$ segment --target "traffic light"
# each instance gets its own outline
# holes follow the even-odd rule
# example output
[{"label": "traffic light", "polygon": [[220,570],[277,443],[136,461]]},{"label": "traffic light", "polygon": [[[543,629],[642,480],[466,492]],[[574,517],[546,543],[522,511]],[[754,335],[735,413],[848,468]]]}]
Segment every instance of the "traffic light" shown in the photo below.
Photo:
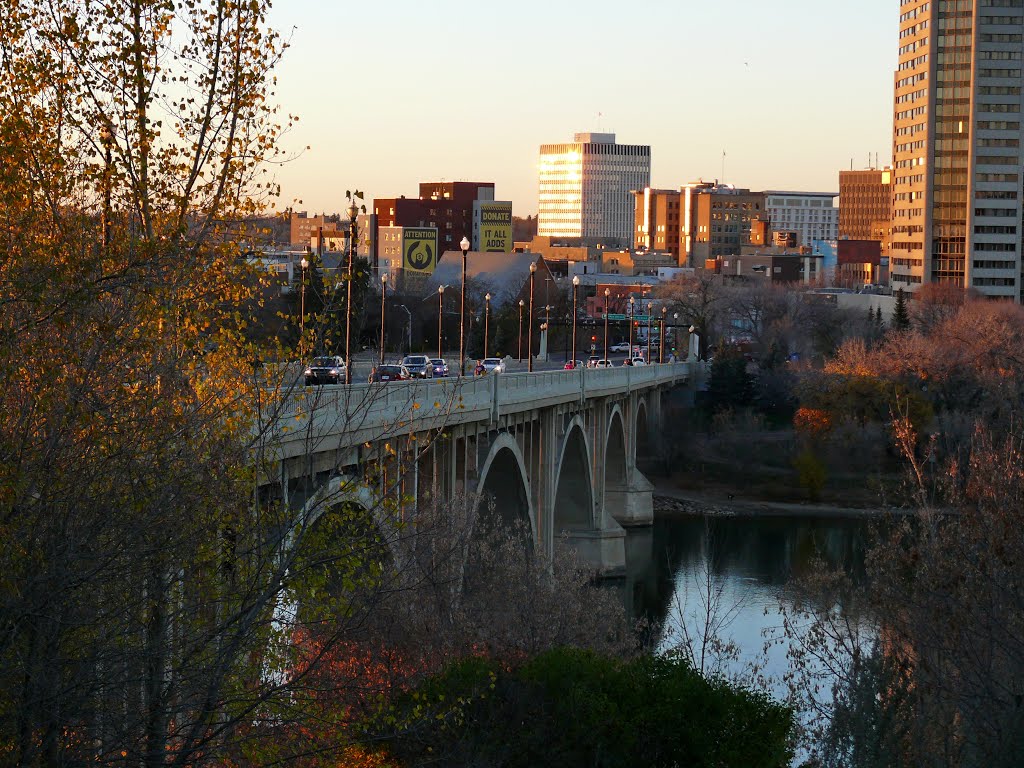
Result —
[{"label": "traffic light", "polygon": [[596,335],[592,335],[591,340],[593,341],[591,342],[596,342]]}]

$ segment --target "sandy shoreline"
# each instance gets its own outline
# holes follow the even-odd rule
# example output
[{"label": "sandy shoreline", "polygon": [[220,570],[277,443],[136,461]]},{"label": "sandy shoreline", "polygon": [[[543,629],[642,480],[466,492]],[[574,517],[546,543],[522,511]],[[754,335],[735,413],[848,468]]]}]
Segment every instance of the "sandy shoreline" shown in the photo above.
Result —
[{"label": "sandy shoreline", "polygon": [[879,517],[889,514],[906,514],[907,510],[885,509],[880,506],[871,507],[851,507],[822,503],[778,502],[733,498],[726,496],[687,490],[657,484],[652,493],[657,500],[655,516],[719,515],[724,516],[832,517],[836,518],[853,517]]}]

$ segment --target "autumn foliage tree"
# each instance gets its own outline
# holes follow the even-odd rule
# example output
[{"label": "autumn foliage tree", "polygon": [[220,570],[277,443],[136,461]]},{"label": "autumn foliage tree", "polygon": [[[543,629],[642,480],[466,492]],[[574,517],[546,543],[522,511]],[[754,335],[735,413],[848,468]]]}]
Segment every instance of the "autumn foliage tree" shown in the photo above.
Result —
[{"label": "autumn foliage tree", "polygon": [[264,173],[280,133],[271,103],[272,67],[283,45],[265,25],[267,6],[260,2],[113,0],[94,2],[10,0],[0,12],[0,204],[4,258],[0,258],[0,681],[0,753],[13,765],[51,765],[122,760],[139,765],[193,764],[213,756],[278,686],[260,673],[282,572],[263,550],[280,526],[269,507],[253,517],[253,408],[259,352],[247,345],[245,307],[260,282],[220,231],[253,211],[275,189]]}]

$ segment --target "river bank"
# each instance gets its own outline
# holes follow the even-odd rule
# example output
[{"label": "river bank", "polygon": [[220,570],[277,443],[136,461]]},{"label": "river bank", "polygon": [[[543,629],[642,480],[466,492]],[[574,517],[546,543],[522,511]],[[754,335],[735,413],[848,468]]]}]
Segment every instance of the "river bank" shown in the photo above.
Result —
[{"label": "river bank", "polygon": [[655,485],[654,491],[656,515],[668,517],[709,515],[720,516],[847,518],[877,517],[894,514],[907,514],[908,510],[884,508],[880,505],[869,507],[845,506],[827,503],[766,501],[732,497],[728,494],[720,494],[694,491],[673,487],[663,483]]}]

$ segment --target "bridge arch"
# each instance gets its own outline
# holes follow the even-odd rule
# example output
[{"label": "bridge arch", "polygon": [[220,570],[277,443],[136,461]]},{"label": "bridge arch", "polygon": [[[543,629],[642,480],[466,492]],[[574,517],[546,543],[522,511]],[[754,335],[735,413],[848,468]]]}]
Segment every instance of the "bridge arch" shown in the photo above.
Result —
[{"label": "bridge arch", "polygon": [[[479,475],[477,513],[474,531],[486,529],[488,522],[500,524],[507,528],[526,522],[530,535],[530,547],[537,539],[535,517],[524,457],[518,443],[510,433],[502,431],[493,442]],[[488,504],[493,500],[494,517],[489,521],[481,519],[479,514],[484,504]],[[523,519],[523,510],[526,510],[526,520]]]},{"label": "bridge arch", "polygon": [[616,405],[610,414],[605,442],[604,473],[604,486],[606,498],[610,489],[619,490],[625,488],[627,483],[628,458],[625,425],[621,410]]},{"label": "bridge arch", "polygon": [[638,396],[634,413],[632,436],[632,453],[634,460],[634,464],[641,464],[641,459],[650,457],[652,448],[649,429],[647,404],[644,398]]},{"label": "bridge arch", "polygon": [[590,461],[590,452],[582,419],[578,414],[570,422],[563,442],[557,467],[553,513],[553,522],[556,535],[565,530],[590,529],[594,527],[594,511],[593,486]]}]

